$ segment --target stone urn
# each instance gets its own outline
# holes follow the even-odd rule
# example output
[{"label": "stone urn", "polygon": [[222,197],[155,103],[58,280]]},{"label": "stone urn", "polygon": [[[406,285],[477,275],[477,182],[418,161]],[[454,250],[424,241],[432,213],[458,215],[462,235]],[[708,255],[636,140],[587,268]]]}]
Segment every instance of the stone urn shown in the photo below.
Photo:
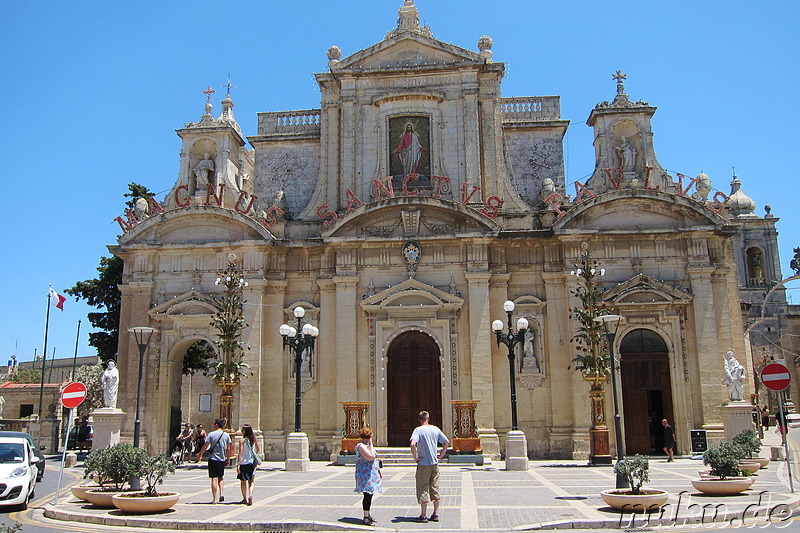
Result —
[{"label": "stone urn", "polygon": [[669,500],[669,492],[658,489],[641,489],[639,494],[632,494],[630,489],[609,489],[601,492],[601,497],[608,506],[621,511],[636,512],[641,513],[659,509]]},{"label": "stone urn", "polygon": [[752,477],[734,477],[736,478],[716,479],[693,479],[692,484],[695,489],[705,494],[720,495],[729,495],[738,494],[747,490],[756,480]]},{"label": "stone urn", "polygon": [[154,496],[146,496],[143,491],[134,493],[123,493],[112,496],[113,507],[114,506],[124,512],[134,514],[151,514],[165,511],[171,508],[179,501],[180,493],[170,492],[161,492]]}]

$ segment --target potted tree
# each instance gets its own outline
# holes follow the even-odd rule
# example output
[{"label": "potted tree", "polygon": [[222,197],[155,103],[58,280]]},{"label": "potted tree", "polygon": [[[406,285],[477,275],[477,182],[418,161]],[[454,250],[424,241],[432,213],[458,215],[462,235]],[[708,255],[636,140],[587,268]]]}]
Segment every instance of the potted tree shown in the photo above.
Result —
[{"label": "potted tree", "polygon": [[114,507],[111,497],[115,494],[126,491],[126,485],[131,477],[139,472],[142,464],[147,455],[145,451],[126,443],[118,443],[108,448],[92,451],[85,462],[85,476],[97,479],[99,487],[85,492],[84,499],[97,506],[110,508]]},{"label": "potted tree", "polygon": [[753,429],[748,429],[733,438],[732,442],[740,446],[745,454],[745,458],[743,461],[758,463],[760,468],[766,467],[769,463],[771,459],[764,457],[759,457],[756,455],[760,452],[762,445],[756,433]]},{"label": "potted tree", "polygon": [[152,513],[161,512],[171,508],[178,502],[181,494],[174,492],[158,492],[157,486],[162,484],[166,474],[175,472],[175,464],[164,454],[145,457],[139,466],[137,474],[144,483],[145,489],[141,492],[115,494],[112,498],[113,505],[123,511],[131,513]]},{"label": "potted tree", "polygon": [[617,462],[614,467],[614,473],[625,478],[631,489],[611,489],[600,492],[602,499],[611,507],[622,511],[645,512],[658,509],[666,503],[669,497],[669,492],[658,489],[642,489],[642,485],[649,481],[649,462],[648,457],[637,454],[634,459],[624,459]]},{"label": "potted tree", "polygon": [[744,455],[743,448],[731,442],[723,442],[717,446],[711,446],[704,454],[704,464],[710,467],[710,478],[692,479],[692,484],[696,490],[708,494],[722,495],[737,494],[747,490],[755,481],[753,477],[740,477],[741,473],[739,462]]}]

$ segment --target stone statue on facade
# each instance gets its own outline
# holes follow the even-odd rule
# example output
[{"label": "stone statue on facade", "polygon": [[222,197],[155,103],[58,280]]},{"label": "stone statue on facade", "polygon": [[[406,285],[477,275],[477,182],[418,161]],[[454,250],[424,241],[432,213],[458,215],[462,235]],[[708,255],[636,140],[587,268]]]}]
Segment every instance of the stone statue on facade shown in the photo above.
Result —
[{"label": "stone statue on facade", "polygon": [[731,401],[741,401],[743,397],[743,381],[746,376],[746,370],[738,361],[734,356],[734,352],[730,349],[726,354],[724,368],[724,382],[727,386],[729,399]]},{"label": "stone statue on facade", "polygon": [[196,184],[197,188],[204,187],[211,182],[209,177],[213,177],[213,173],[215,169],[214,163],[209,153],[205,153],[203,159],[193,168],[196,178]]},{"label": "stone statue on facade", "polygon": [[138,198],[134,204],[134,214],[135,218],[139,221],[143,220],[149,216],[149,208],[148,201],[144,198]]},{"label": "stone statue on facade", "polygon": [[712,189],[712,183],[710,178],[706,174],[701,172],[696,179],[696,190],[694,194],[693,192],[692,198],[699,201],[704,202],[707,200],[708,196]]},{"label": "stone statue on facade", "polygon": [[525,334],[523,346],[523,350],[522,369],[529,369],[538,372],[539,370],[538,362],[535,355],[535,349],[534,344],[535,336],[534,332],[528,329]]},{"label": "stone statue on facade", "polygon": [[101,374],[101,383],[103,390],[103,406],[106,408],[116,408],[119,383],[119,372],[114,361],[109,359],[106,370]]},{"label": "stone statue on facade", "polygon": [[556,192],[554,181],[550,177],[542,179],[542,185],[540,191],[540,200],[543,202],[549,197]]},{"label": "stone statue on facade", "polygon": [[630,172],[634,171],[636,152],[635,148],[630,144],[625,136],[623,136],[621,144],[615,148],[616,151],[620,160],[620,166],[623,170],[623,172]]}]

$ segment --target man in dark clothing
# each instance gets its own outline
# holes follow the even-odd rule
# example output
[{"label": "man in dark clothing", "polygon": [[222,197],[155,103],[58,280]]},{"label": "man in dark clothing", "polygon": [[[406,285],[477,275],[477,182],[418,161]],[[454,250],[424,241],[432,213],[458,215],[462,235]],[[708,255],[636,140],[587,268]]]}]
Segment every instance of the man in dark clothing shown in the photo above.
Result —
[{"label": "man in dark clothing", "polygon": [[675,444],[675,436],[673,427],[669,424],[667,419],[662,419],[662,425],[664,428],[663,441],[664,439],[664,450],[668,457],[668,462],[674,462],[674,453],[673,449]]}]

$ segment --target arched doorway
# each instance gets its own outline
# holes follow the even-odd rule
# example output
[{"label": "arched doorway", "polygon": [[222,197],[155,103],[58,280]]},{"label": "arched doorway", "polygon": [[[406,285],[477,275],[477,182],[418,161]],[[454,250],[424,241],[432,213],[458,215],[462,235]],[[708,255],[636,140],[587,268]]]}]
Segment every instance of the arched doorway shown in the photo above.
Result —
[{"label": "arched doorway", "polygon": [[434,339],[425,333],[414,331],[401,333],[390,345],[388,351],[387,378],[387,438],[389,446],[408,446],[413,429],[418,425],[417,416],[420,410],[427,410],[431,416],[431,423],[440,426],[442,422],[442,405],[440,351]]},{"label": "arched doorway", "polygon": [[637,329],[625,335],[620,345],[621,373],[625,435],[625,450],[627,454],[663,454],[663,428],[661,424],[662,419],[666,418],[674,425],[668,350],[666,343],[656,332],[646,329]]}]

